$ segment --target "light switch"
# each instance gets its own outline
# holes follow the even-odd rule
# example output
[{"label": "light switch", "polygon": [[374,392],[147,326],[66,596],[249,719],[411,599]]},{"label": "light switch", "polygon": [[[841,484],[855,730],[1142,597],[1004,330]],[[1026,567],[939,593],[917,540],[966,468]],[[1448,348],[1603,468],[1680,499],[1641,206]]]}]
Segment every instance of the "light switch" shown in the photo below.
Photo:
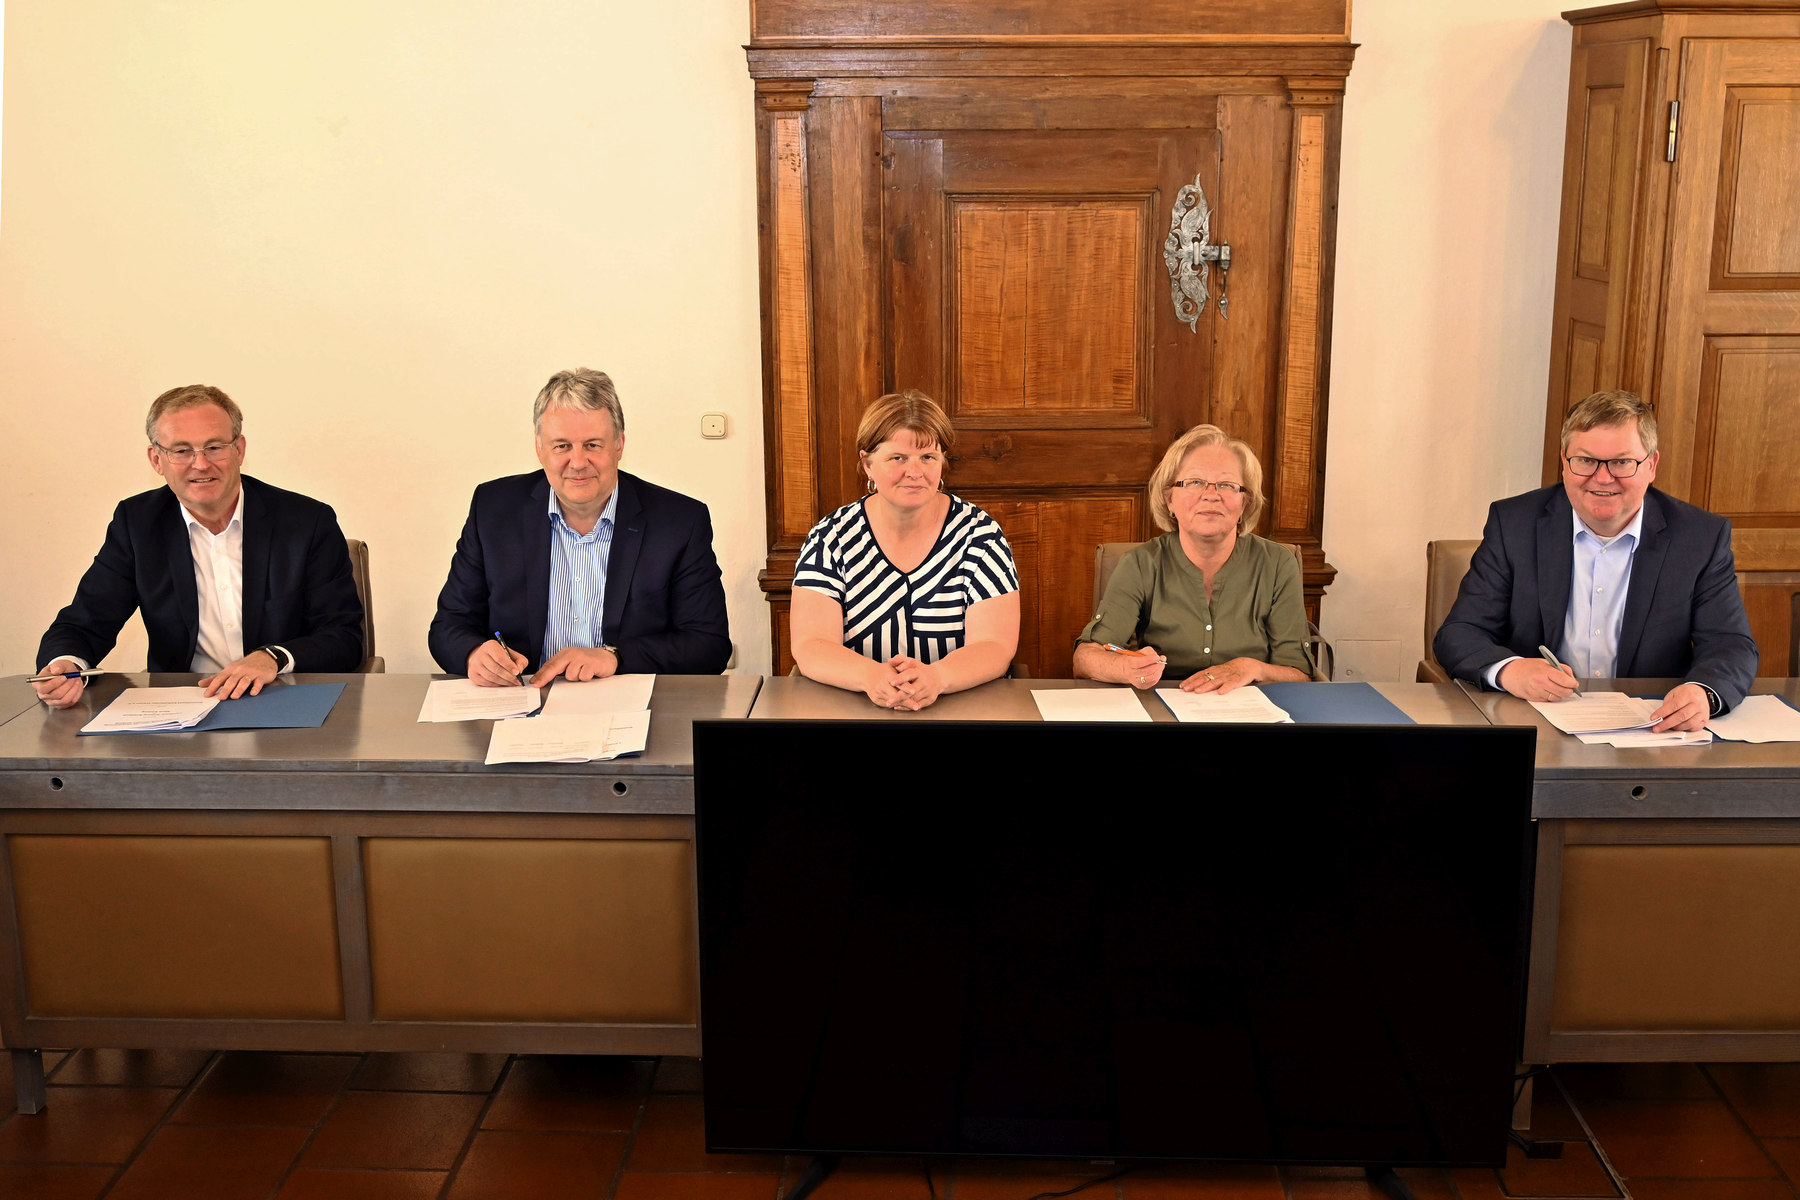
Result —
[{"label": "light switch", "polygon": [[709,412],[702,414],[701,427],[701,434],[704,438],[713,439],[725,438],[727,422],[725,413]]}]

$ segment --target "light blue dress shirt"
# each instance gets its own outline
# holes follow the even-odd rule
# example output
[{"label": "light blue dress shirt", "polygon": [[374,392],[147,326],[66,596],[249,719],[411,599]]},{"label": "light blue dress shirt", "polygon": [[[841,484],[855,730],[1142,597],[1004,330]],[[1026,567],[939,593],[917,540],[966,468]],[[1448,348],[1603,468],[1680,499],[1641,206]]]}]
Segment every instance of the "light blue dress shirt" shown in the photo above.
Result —
[{"label": "light blue dress shirt", "polygon": [[[1601,539],[1585,526],[1578,513],[1571,512],[1573,557],[1570,595],[1560,642],[1552,648],[1578,678],[1614,678],[1632,560],[1641,538],[1644,510],[1642,505],[1629,524],[1613,539]],[[1487,687],[1499,689],[1498,675],[1505,666],[1519,657],[1513,655],[1488,666],[1482,674]]]},{"label": "light blue dress shirt", "polygon": [[567,523],[553,490],[548,505],[552,554],[547,621],[540,665],[568,646],[599,647],[601,639],[608,557],[613,538],[619,490],[615,487],[593,529],[586,535],[576,533]]}]

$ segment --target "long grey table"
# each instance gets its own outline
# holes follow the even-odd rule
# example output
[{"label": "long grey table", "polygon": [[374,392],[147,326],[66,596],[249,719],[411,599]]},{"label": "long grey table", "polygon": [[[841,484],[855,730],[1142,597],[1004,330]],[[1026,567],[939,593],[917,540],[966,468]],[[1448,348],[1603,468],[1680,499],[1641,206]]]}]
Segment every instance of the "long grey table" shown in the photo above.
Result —
[{"label": "long grey table", "polygon": [[658,678],[648,746],[643,756],[592,764],[483,765],[491,722],[417,723],[429,677],[394,675],[308,676],[296,681],[347,683],[323,728],[77,737],[77,730],[127,685],[193,683],[194,676],[107,675],[70,711],[30,708],[0,725],[0,1035],[13,1055],[21,1112],[37,1111],[44,1099],[38,1049],[46,1046],[195,1047],[307,1050],[431,1050],[695,1054],[699,1048],[694,894],[692,720],[747,715],[762,681],[752,676]]},{"label": "long grey table", "polygon": [[[1539,832],[1524,1058],[1529,1062],[1800,1060],[1800,744],[1714,742],[1706,746],[1626,749],[1586,744],[1551,727],[1529,704],[1502,693],[1470,692],[1490,721],[1538,728],[1533,809]],[[1593,688],[1660,696],[1673,684],[1668,680],[1596,681]],[[1762,679],[1755,690],[1800,701],[1800,680]]]},{"label": "long grey table", "polygon": [[[942,696],[936,703],[915,713],[878,708],[864,694],[830,687],[797,675],[765,680],[750,715],[754,718],[799,719],[887,718],[897,722],[953,720],[1038,721],[1042,719],[1031,693],[1038,689],[1116,689],[1118,685],[1086,680],[1056,679],[1000,679],[968,691]],[[1371,686],[1419,724],[1476,725],[1484,723],[1483,715],[1454,684],[1380,683]],[[1174,722],[1174,715],[1151,691],[1133,693],[1154,722]]]}]

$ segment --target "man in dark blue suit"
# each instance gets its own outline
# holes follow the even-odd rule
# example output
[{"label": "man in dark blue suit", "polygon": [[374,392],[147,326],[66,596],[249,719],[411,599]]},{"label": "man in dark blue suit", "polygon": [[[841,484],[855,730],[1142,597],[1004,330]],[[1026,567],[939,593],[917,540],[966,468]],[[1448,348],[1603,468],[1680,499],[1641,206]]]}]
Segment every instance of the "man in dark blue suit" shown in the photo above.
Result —
[{"label": "man in dark blue suit", "polygon": [[618,673],[714,674],[724,670],[731,652],[724,595],[707,508],[700,502],[618,470],[624,443],[624,418],[610,377],[585,368],[557,373],[539,393],[534,408],[535,443],[543,472],[501,478],[478,486],[430,627],[429,646],[440,667],[486,686],[514,686],[528,669],[535,687],[559,676],[572,680],[603,678]]},{"label": "man in dark blue suit", "polygon": [[110,651],[131,612],[140,610],[148,636],[148,671],[200,673],[207,693],[230,697],[257,692],[284,672],[354,671],[363,661],[363,613],[344,538],[330,506],[240,474],[246,448],[240,408],[217,387],[194,385],[168,390],[153,402],[146,420],[149,463],[168,485],[119,503],[95,560],[40,643],[38,673],[62,676],[33,685],[51,707],[72,706],[82,693],[82,678],[66,674],[94,665]]},{"label": "man in dark blue suit", "polygon": [[[1736,581],[1728,521],[1651,488],[1658,460],[1655,416],[1652,408],[1630,392],[1608,391],[1589,396],[1571,409],[1562,428],[1563,483],[1495,503],[1456,602],[1434,640],[1434,653],[1452,675],[1536,701],[1560,700],[1576,690],[1578,678],[1674,677],[1681,680],[1656,711],[1656,731],[1701,729],[1708,718],[1738,705],[1753,682],[1759,658]],[[1539,646],[1552,648],[1560,667],[1540,657]]]}]

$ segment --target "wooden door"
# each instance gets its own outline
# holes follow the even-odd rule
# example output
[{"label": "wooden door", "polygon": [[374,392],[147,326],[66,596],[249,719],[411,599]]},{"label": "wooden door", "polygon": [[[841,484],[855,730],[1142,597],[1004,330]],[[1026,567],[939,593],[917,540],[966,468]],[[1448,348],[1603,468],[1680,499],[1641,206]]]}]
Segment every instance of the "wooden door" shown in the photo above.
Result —
[{"label": "wooden door", "polygon": [[1657,485],[1734,521],[1734,547],[1766,674],[1786,673],[1790,598],[1800,573],[1800,44],[1792,40],[1689,39],[1682,43],[1679,130],[1670,207],[1667,291],[1654,396],[1664,451]]},{"label": "wooden door", "polygon": [[[1218,132],[1210,127],[1153,130],[1081,129],[1053,104],[1046,115],[1057,130],[990,128],[1006,111],[948,100],[935,104],[915,102],[884,120],[882,147],[888,386],[919,388],[944,403],[960,439],[948,473],[949,487],[994,514],[1008,534],[1020,567],[1023,614],[1018,658],[1037,676],[1067,676],[1074,637],[1089,618],[1094,546],[1152,536],[1143,486],[1166,446],[1186,428],[1210,417],[1213,299],[1192,331],[1175,314],[1161,251],[1176,194],[1198,176],[1210,205],[1219,197]],[[1228,227],[1230,214],[1216,213],[1215,229]]]}]

